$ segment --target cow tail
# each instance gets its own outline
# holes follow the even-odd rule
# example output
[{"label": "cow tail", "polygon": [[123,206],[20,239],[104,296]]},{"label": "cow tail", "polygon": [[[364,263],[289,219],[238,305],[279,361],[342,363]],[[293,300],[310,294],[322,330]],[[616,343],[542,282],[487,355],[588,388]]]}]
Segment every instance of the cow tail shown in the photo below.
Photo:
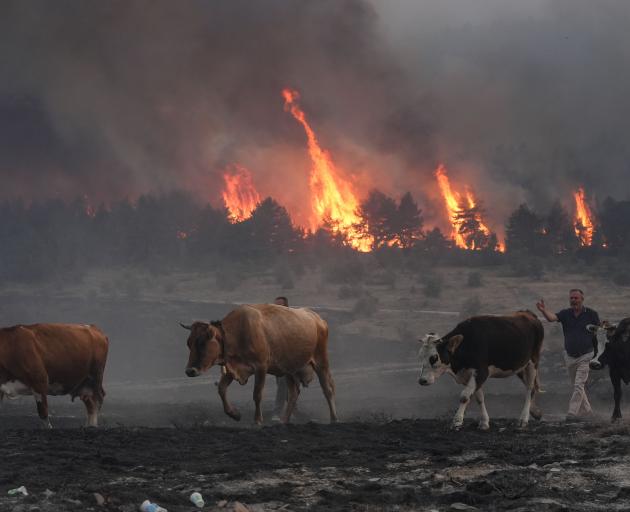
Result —
[{"label": "cow tail", "polygon": [[540,383],[539,374],[539,364],[543,341],[544,339],[544,329],[541,322],[537,320],[537,324],[535,330],[536,341],[534,353],[534,361],[536,372],[534,383],[534,387],[535,393],[545,393],[545,391],[542,387]]}]

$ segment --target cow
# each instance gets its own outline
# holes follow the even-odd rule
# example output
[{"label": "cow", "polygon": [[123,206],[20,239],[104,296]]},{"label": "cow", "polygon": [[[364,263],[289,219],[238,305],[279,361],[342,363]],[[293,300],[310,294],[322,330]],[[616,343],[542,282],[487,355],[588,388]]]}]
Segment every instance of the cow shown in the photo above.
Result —
[{"label": "cow", "polygon": [[489,430],[489,417],[486,409],[482,387],[488,377],[505,377],[516,375],[522,380],[527,389],[525,403],[519,421],[519,427],[523,428],[527,426],[530,414],[536,419],[540,419],[542,415],[540,411],[534,404],[535,393],[539,390],[538,377],[538,367],[544,334],[543,326],[535,314],[530,311],[519,311],[509,316],[475,316],[463,321],[442,338],[434,333],[429,333],[422,339],[419,354],[420,371],[418,381],[421,386],[432,385],[438,377],[445,373],[451,374],[457,382],[465,386],[460,396],[460,404],[452,422],[452,428],[458,431],[462,426],[466,409],[473,394],[480,407],[481,415],[479,426],[481,430]]},{"label": "cow", "polygon": [[240,421],[240,413],[228,401],[226,395],[227,388],[234,379],[242,385],[246,384],[250,376],[255,375],[253,398],[255,403],[255,422],[260,425],[263,421],[260,404],[267,374],[286,377],[288,388],[288,400],[281,419],[282,423],[288,423],[298,398],[300,383],[306,387],[316,373],[329,407],[331,424],[337,421],[334,384],[329,368],[327,347],[328,337],[328,327],[326,322],[312,310],[305,308],[291,308],[272,304],[240,305],[219,321],[205,322],[196,321],[190,325],[179,324],[190,332],[187,341],[189,357],[185,372],[190,377],[197,377],[216,364],[224,367],[218,386],[218,390],[225,413],[236,421]]},{"label": "cow", "polygon": [[98,416],[105,394],[102,384],[109,343],[107,337],[95,325],[59,324],[42,323],[30,325],[17,325],[0,329],[0,397],[15,398],[20,395],[33,395],[36,401],[37,410],[44,427],[51,428],[48,412],[47,396],[70,395],[73,401],[78,396],[84,402],[87,412],[87,426],[97,427]]},{"label": "cow", "polygon": [[612,415],[612,422],[622,419],[620,404],[622,394],[621,387],[621,379],[628,385],[630,381],[630,317],[622,320],[617,324],[612,324],[606,321],[602,322],[601,326],[593,325],[586,326],[588,331],[597,334],[602,333],[606,335],[603,340],[601,336],[597,337],[598,344],[596,353],[589,363],[590,369],[599,370],[608,365],[610,379],[613,386],[614,396],[614,407]]}]

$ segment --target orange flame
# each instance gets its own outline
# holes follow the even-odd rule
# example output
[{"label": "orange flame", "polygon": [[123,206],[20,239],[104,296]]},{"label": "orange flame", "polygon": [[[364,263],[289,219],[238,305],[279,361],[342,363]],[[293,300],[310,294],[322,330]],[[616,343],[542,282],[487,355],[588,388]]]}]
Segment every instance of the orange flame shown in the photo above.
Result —
[{"label": "orange flame", "polygon": [[574,230],[582,246],[591,246],[593,241],[594,219],[592,212],[586,201],[584,189],[581,186],[574,194],[573,193],[576,205],[576,211],[574,221]]},{"label": "orange flame", "polygon": [[312,164],[309,182],[311,192],[312,214],[310,220],[311,227],[313,231],[323,224],[325,219],[330,219],[335,225],[333,229],[344,234],[353,248],[363,252],[370,251],[372,240],[361,237],[355,226],[362,221],[357,214],[359,202],[350,184],[340,176],[332,161],[329,153],[321,148],[314,131],[307,122],[305,114],[296,103],[299,98],[299,92],[285,88],[282,92],[285,102],[284,106],[303,127],[306,133],[308,142],[308,149]]},{"label": "orange flame", "polygon": [[[452,189],[444,164],[440,164],[435,172],[438,183],[446,208],[449,221],[452,227],[451,235],[457,247],[464,249],[476,249],[474,242],[470,246],[466,241],[460,232],[463,222],[459,215],[463,204],[472,209],[476,207],[477,202],[471,190],[467,189],[464,200],[459,193]],[[487,236],[492,232],[483,221],[480,215],[477,215],[478,229]],[[497,251],[505,252],[505,246],[504,242],[498,242]]]},{"label": "orange flame", "polygon": [[92,204],[91,204],[87,194],[83,194],[85,213],[88,217],[93,218],[96,216],[96,210]]},{"label": "orange flame", "polygon": [[443,164],[440,164],[436,170],[435,173],[441,193],[445,202],[449,221],[452,227],[452,237],[458,247],[466,249],[467,247],[465,240],[459,231],[462,222],[458,220],[458,212],[460,208],[460,204],[461,200],[459,194],[455,192],[451,189],[450,182]]},{"label": "orange flame", "polygon": [[228,219],[233,223],[241,222],[250,217],[253,211],[260,202],[260,197],[254,186],[251,173],[245,168],[237,165],[233,165],[229,172],[224,173],[225,188],[222,194],[225,206],[228,210]]}]

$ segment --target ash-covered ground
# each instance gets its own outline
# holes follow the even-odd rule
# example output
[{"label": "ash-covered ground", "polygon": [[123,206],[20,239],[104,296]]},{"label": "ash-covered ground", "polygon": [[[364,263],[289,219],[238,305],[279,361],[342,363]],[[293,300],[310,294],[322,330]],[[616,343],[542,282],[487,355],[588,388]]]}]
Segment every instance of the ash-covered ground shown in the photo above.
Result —
[{"label": "ash-covered ground", "polygon": [[[566,424],[561,415],[569,395],[552,390],[561,384],[546,380],[547,392],[538,398],[545,415],[542,422],[532,421],[527,431],[518,430],[516,422],[524,396],[516,379],[492,380],[486,399],[491,418],[490,432],[477,431],[478,408],[471,404],[464,428],[459,433],[448,429],[461,389],[447,379],[433,390],[417,386],[413,369],[375,367],[357,371],[338,371],[337,379],[341,424],[328,425],[324,398],[315,384],[302,392],[296,424],[284,426],[270,420],[275,385],[271,381],[265,394],[265,427],[253,425],[252,384],[231,387],[231,398],[244,415],[238,424],[223,414],[213,381],[216,375],[194,379],[154,381],[152,385],[112,384],[98,429],[83,429],[83,404],[58,397],[51,400],[53,431],[40,429],[31,398],[2,403],[0,410],[0,510],[28,512],[105,510],[132,512],[147,498],[172,511],[195,511],[188,499],[193,490],[203,493],[207,510],[236,510],[237,501],[252,510],[357,510],[497,510],[627,510],[630,497],[630,429],[626,423],[610,425],[606,381],[590,388],[599,417],[595,422]],[[6,491],[24,485],[30,496],[10,497]],[[390,397],[378,394],[379,385]]]},{"label": "ash-covered ground", "polygon": [[[626,425],[611,426],[607,423],[567,424],[556,422],[533,423],[525,432],[517,429],[514,419],[496,419],[490,432],[479,432],[471,419],[460,432],[449,431],[447,419],[407,419],[382,422],[346,422],[335,425],[313,423],[240,428],[219,426],[157,428],[141,427],[111,427],[100,429],[64,428],[50,431],[16,428],[24,418],[15,418],[13,428],[3,429],[0,456],[0,509],[10,511],[66,511],[108,510],[131,512],[147,497],[173,512],[196,510],[187,498],[194,490],[202,493],[206,502],[205,510],[233,510],[237,501],[254,510],[358,510],[495,510],[546,511],[627,510],[630,497],[630,431]],[[26,497],[7,497],[7,490],[24,484],[30,494]],[[96,493],[106,500],[98,506]]]}]

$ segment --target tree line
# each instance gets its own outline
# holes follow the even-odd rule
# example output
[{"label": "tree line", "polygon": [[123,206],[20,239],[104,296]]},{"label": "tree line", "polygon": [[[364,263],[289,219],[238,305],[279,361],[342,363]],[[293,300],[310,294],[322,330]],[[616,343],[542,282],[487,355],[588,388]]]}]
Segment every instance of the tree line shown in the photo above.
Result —
[{"label": "tree line", "polygon": [[[293,225],[287,210],[270,197],[262,201],[247,220],[234,224],[228,221],[227,210],[200,204],[185,192],[173,192],[162,196],[146,195],[133,202],[123,200],[93,210],[82,197],[70,202],[55,200],[39,202],[7,201],[0,203],[0,279],[4,282],[17,281],[34,282],[61,275],[79,275],[90,268],[128,266],[144,267],[156,272],[166,272],[179,269],[208,270],[223,264],[246,264],[266,269],[280,259],[315,265],[327,259],[343,258],[351,251],[344,236],[330,220],[313,234]],[[630,201],[620,201],[608,198],[599,206],[592,247],[581,247],[570,215],[559,203],[546,212],[535,212],[524,204],[517,207],[506,221],[506,253],[498,254],[496,236],[479,230],[479,219],[484,207],[462,208],[458,213],[460,234],[475,250],[463,250],[456,247],[450,237],[437,228],[426,229],[422,210],[408,192],[398,201],[375,189],[360,205],[358,214],[362,221],[355,226],[358,233],[370,240],[375,257],[405,258],[405,262],[425,262],[472,265],[529,264],[535,260],[565,261],[569,258],[581,258],[591,262],[601,259],[630,260]]]}]

